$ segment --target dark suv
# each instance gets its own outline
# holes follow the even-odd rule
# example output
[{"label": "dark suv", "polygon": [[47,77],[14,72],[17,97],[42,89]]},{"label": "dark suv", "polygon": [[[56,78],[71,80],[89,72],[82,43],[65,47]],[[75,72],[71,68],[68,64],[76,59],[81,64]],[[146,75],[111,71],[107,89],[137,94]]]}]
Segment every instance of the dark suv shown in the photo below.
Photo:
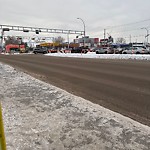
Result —
[{"label": "dark suv", "polygon": [[80,47],[76,48],[75,48],[71,50],[71,53],[87,53],[88,52],[88,48]]},{"label": "dark suv", "polygon": [[33,51],[34,54],[42,53],[43,54],[47,54],[48,52],[49,51],[45,48],[35,48]]}]

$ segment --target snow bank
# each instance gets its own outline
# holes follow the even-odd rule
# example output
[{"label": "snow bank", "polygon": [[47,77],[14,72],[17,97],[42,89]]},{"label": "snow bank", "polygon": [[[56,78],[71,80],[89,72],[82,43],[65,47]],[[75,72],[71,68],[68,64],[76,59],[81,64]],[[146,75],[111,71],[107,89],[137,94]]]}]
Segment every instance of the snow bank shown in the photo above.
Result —
[{"label": "snow bank", "polygon": [[49,53],[44,55],[48,56],[52,56],[63,57],[71,57],[86,58],[92,58],[107,59],[128,59],[143,60],[150,60],[150,55],[146,55],[145,53],[145,55],[141,54],[97,54],[94,52],[88,52],[87,54],[75,53]]}]

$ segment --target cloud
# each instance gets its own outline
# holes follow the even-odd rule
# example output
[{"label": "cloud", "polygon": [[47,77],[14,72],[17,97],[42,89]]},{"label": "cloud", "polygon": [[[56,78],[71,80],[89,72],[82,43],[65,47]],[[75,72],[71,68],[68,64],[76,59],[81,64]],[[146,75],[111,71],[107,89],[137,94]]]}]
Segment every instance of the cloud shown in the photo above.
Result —
[{"label": "cloud", "polygon": [[[86,0],[78,0],[74,1],[70,0],[44,0],[40,1],[34,0],[21,0],[23,1],[17,0],[1,0],[0,5],[0,16],[1,24],[19,25],[26,26],[33,26],[40,27],[55,28],[83,30],[82,22],[81,22],[75,18],[80,17],[85,21],[86,27],[86,32],[92,36],[101,34],[99,33],[104,31],[102,29],[112,26],[116,26],[116,25],[139,21],[140,20],[149,19],[150,10],[149,8],[150,4],[149,0],[134,0],[130,1],[130,0],[123,1],[117,0],[111,0],[107,1],[103,0],[94,0],[90,1]],[[145,22],[140,26],[148,26],[149,22]],[[113,29],[113,31],[118,31],[118,29]]]}]

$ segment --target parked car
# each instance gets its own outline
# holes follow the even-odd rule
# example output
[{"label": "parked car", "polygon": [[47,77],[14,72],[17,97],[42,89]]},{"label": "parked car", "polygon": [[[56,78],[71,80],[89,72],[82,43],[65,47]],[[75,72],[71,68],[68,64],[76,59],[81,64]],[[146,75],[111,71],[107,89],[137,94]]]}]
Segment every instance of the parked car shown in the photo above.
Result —
[{"label": "parked car", "polygon": [[95,54],[107,54],[108,52],[108,48],[99,48],[98,49],[97,48],[95,52],[97,53]]},{"label": "parked car", "polygon": [[125,48],[121,48],[119,47],[113,51],[115,52],[113,53],[118,54],[122,54],[123,50],[125,50]]},{"label": "parked car", "polygon": [[122,54],[148,54],[149,52],[149,50],[143,47],[131,47],[122,51]]},{"label": "parked car", "polygon": [[57,53],[58,50],[55,48],[51,48],[53,49],[48,49],[48,52],[51,53]]},{"label": "parked car", "polygon": [[88,52],[88,48],[78,47],[79,48],[75,48],[71,50],[71,53],[87,53]]},{"label": "parked car", "polygon": [[90,47],[90,52],[94,52],[98,49],[100,48],[96,47],[92,47],[91,49]]},{"label": "parked car", "polygon": [[114,48],[110,47],[109,49],[108,47],[107,54],[122,54],[123,48]]},{"label": "parked car", "polygon": [[35,48],[33,51],[34,54],[42,53],[43,54],[47,54],[48,52],[49,51],[45,48]]},{"label": "parked car", "polygon": [[116,51],[117,49],[109,47],[108,49],[107,47],[107,54],[112,54],[116,53]]},{"label": "parked car", "polygon": [[72,48],[71,50],[71,48],[66,48],[62,50],[61,51],[61,52],[66,53],[71,53]]}]

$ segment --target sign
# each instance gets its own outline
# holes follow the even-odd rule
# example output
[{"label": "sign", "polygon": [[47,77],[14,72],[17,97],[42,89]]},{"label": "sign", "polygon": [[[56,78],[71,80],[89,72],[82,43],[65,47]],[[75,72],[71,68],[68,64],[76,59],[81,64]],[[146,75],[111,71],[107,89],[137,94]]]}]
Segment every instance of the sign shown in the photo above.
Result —
[{"label": "sign", "polygon": [[99,43],[99,38],[94,38],[94,43]]}]

